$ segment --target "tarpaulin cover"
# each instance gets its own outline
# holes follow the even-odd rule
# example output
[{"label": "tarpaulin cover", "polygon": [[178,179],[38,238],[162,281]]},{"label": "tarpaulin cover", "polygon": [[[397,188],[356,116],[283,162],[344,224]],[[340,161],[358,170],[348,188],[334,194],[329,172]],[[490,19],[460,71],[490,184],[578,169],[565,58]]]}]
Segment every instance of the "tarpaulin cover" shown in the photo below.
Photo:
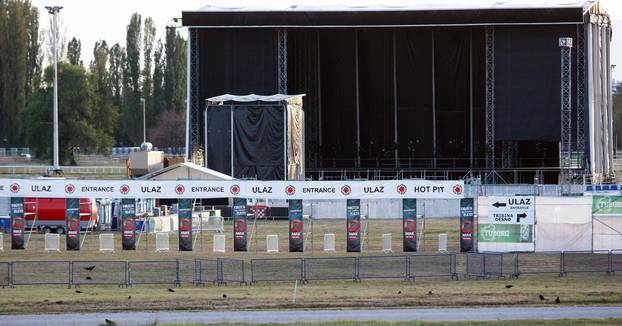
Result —
[{"label": "tarpaulin cover", "polygon": [[135,199],[125,198],[121,200],[121,208],[122,230],[122,250],[136,250],[136,206]]},{"label": "tarpaulin cover", "polygon": [[11,249],[25,249],[24,232],[25,227],[24,204],[24,198],[12,197],[10,206],[11,226]]},{"label": "tarpaulin cover", "polygon": [[615,195],[609,196],[592,196],[593,200],[593,206],[592,210],[593,216],[593,246],[594,250],[618,250],[622,249],[622,196]]},{"label": "tarpaulin cover", "polygon": [[192,216],[193,208],[192,199],[179,199],[178,215],[179,215],[178,221],[179,251],[192,251],[193,247],[192,220]]},{"label": "tarpaulin cover", "polygon": [[536,197],[536,204],[535,247],[536,251],[579,251],[592,250],[592,198],[588,196],[580,197],[542,197]]},{"label": "tarpaulin cover", "polygon": [[80,226],[79,222],[80,214],[80,198],[66,198],[66,250],[80,250]]}]

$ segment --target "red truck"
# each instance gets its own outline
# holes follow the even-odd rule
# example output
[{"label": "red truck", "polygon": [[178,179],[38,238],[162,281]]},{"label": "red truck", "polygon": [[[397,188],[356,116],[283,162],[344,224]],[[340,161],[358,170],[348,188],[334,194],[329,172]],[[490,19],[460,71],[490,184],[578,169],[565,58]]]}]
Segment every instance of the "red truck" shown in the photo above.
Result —
[{"label": "red truck", "polygon": [[[63,198],[24,198],[24,203],[26,222],[26,228],[35,228],[45,233],[55,232],[61,234],[66,233],[66,200]],[[98,221],[98,211],[95,199],[85,198],[80,198],[80,227],[83,229],[96,226]]]}]

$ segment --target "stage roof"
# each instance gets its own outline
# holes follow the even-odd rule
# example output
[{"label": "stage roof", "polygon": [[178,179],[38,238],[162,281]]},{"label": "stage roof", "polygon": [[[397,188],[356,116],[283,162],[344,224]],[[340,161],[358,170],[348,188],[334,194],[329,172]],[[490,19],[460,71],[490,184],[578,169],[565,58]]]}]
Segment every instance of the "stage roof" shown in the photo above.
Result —
[{"label": "stage roof", "polygon": [[212,1],[207,5],[195,11],[186,11],[182,14],[184,26],[205,27],[316,27],[397,26],[467,25],[514,24],[574,24],[583,22],[583,14],[598,2],[597,0],[542,0],[538,1],[526,0],[509,0],[505,1],[477,0],[466,1],[448,0],[429,0],[425,1],[403,0],[389,0],[377,5],[378,0],[372,2],[366,1],[351,2],[347,5],[336,4],[332,1],[315,0],[281,1],[258,3],[254,1]]}]

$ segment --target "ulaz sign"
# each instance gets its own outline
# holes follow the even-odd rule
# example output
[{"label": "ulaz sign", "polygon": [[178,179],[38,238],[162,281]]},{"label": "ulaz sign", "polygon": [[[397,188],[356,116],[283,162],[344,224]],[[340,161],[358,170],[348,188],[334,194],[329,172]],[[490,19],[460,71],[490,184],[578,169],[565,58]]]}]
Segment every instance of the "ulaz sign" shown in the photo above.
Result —
[{"label": "ulaz sign", "polygon": [[534,224],[535,220],[535,196],[518,196],[504,197],[490,196],[488,199],[489,221],[492,224]]}]

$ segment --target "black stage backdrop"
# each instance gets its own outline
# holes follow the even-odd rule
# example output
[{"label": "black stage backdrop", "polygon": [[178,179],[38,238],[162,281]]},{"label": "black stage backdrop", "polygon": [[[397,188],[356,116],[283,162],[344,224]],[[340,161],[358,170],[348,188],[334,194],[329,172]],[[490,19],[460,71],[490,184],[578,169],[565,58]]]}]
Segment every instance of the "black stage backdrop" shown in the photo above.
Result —
[{"label": "black stage backdrop", "polygon": [[[395,146],[403,166],[426,167],[431,165],[435,144],[439,167],[469,167],[470,129],[472,124],[474,158],[484,158],[485,115],[485,32],[483,27],[452,27],[444,28],[288,29],[288,94],[304,93],[307,168],[355,167],[360,154],[362,167],[394,167]],[[495,26],[495,70],[496,140],[559,142],[559,50],[557,39],[563,36],[575,37],[575,26]],[[224,94],[272,94],[278,91],[277,29],[199,29],[199,99]],[[209,120],[209,135],[232,127],[225,121]],[[519,156],[535,151],[536,143],[519,144]],[[228,149],[223,148],[214,155],[208,145],[208,156],[220,155],[227,156]],[[231,168],[210,162],[210,166],[219,171],[226,171]],[[360,148],[357,148],[357,107],[359,112]],[[576,49],[573,48],[573,72],[576,71]],[[471,102],[473,109],[473,121],[469,121]],[[397,128],[398,141],[394,145],[394,132]],[[548,155],[553,157],[558,154],[551,148]],[[481,159],[473,167],[480,167]],[[397,107],[397,124],[394,114]]]}]

